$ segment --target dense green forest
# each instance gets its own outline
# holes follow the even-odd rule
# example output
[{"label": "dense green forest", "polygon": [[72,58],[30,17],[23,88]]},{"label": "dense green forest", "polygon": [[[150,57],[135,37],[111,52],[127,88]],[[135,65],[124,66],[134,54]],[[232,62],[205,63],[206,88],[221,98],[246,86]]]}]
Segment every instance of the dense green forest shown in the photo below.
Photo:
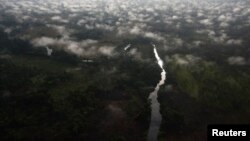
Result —
[{"label": "dense green forest", "polygon": [[206,136],[206,128],[208,124],[245,124],[249,123],[250,115],[249,104],[250,98],[250,89],[248,84],[250,83],[250,69],[246,66],[237,66],[237,67],[226,64],[222,64],[220,65],[206,61],[201,61],[194,65],[179,65],[172,62],[168,64],[168,80],[165,89],[161,90],[159,99],[161,103],[161,110],[163,118],[162,132],[160,135],[160,139],[165,140],[185,140],[189,141],[196,140],[203,140]]},{"label": "dense green forest", "polygon": [[[146,138],[150,109],[148,104],[147,95],[153,88],[153,84],[157,81],[158,72],[148,75],[156,65],[151,66],[139,64],[130,59],[122,58],[115,60],[100,59],[88,64],[82,63],[78,57],[67,53],[60,50],[54,51],[53,56],[47,56],[45,49],[32,47],[28,42],[16,39],[10,39],[1,31],[0,42],[1,51],[0,66],[0,90],[1,94],[0,103],[0,134],[1,140],[86,140],[105,140],[109,141],[116,140],[143,140]],[[118,71],[115,71],[113,67],[115,63]]]},{"label": "dense green forest", "polygon": [[[64,51],[55,49],[52,56],[48,56],[45,48],[33,47],[28,41],[8,37],[6,33],[0,31],[0,90],[1,94],[0,103],[0,134],[1,140],[95,140],[119,141],[132,140],[145,140],[149,124],[150,114],[148,95],[153,89],[160,77],[160,71],[153,59],[141,62],[127,56],[125,52],[114,58],[100,57],[94,58],[94,62],[86,63],[77,56]],[[169,56],[187,57],[190,53],[203,58],[192,64],[184,65],[172,60],[166,62],[167,79],[166,83],[159,92],[159,98],[163,120],[159,140],[203,140],[206,136],[206,125],[212,123],[248,123],[250,118],[249,104],[250,98],[250,89],[248,85],[250,81],[250,70],[248,66],[236,66],[227,64],[222,58],[228,57],[236,52],[247,55],[242,49],[235,49],[230,47],[226,50],[215,46],[205,48],[195,50],[186,48],[168,52]],[[144,51],[144,58],[152,55],[148,39],[139,38],[131,39],[127,38],[124,42],[133,42],[139,50]],[[147,46],[146,51],[142,46]]]},{"label": "dense green forest", "polygon": [[0,0],[0,141],[146,141],[152,141],[150,135],[158,141],[204,141],[207,137],[207,124],[250,124],[250,0],[244,0],[85,0]]}]

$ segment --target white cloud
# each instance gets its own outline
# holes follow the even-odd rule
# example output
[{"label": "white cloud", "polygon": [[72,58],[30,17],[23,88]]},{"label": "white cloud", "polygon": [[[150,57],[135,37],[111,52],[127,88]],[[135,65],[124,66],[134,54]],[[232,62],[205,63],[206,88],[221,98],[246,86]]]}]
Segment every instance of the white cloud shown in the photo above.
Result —
[{"label": "white cloud", "polygon": [[229,26],[230,25],[226,22],[222,22],[221,24],[220,22],[220,27],[225,28]]},{"label": "white cloud", "polygon": [[233,10],[234,13],[237,13],[241,11],[241,8],[239,7],[235,7]]},{"label": "white cloud", "polygon": [[226,44],[229,45],[241,45],[242,44],[242,40],[240,39],[231,39],[227,40]]},{"label": "white cloud", "polygon": [[87,39],[82,41],[79,43],[83,46],[86,46],[96,44],[99,42],[97,40]]},{"label": "white cloud", "polygon": [[240,56],[231,56],[233,57],[229,57],[227,60],[227,62],[231,65],[245,65],[246,63],[246,62],[245,58],[244,58]]},{"label": "white cloud", "polygon": [[93,25],[85,24],[85,28],[90,30],[95,28],[94,27]]},{"label": "white cloud", "polygon": [[[231,39],[227,36],[231,31],[234,21],[245,18],[244,24],[239,23],[238,27],[246,27],[250,25],[250,15],[249,4],[244,1],[231,1],[224,3],[220,3],[219,0],[208,1],[186,0],[185,1],[181,0],[154,0],[145,2],[141,0],[100,0],[93,0],[89,1],[85,0],[65,0],[61,1],[57,0],[42,0],[36,1],[15,0],[11,1],[3,1],[0,5],[2,10],[7,14],[12,15],[17,22],[17,25],[22,27],[22,23],[28,21],[36,23],[49,25],[57,30],[63,37],[62,39],[45,38],[41,37],[36,39],[32,39],[32,42],[37,45],[44,45],[59,44],[65,46],[69,46],[73,51],[77,49],[76,45],[81,48],[86,52],[84,43],[79,42],[75,44],[74,37],[70,36],[72,35],[82,26],[88,30],[97,29],[117,32],[113,35],[121,35],[116,38],[124,38],[131,34],[150,38],[160,42],[169,42],[165,48],[181,47],[185,44],[183,38],[174,31],[179,31],[187,25],[187,27],[190,25],[196,28],[190,30],[197,30],[198,34],[206,35],[216,43],[224,43],[230,45],[239,45],[244,42],[243,37],[241,40],[237,39]],[[190,41],[190,45],[199,46],[203,42],[207,42],[200,38]],[[160,28],[170,30],[170,32],[164,33],[166,31],[159,31]],[[15,31],[16,29],[10,25],[3,28],[9,28]],[[80,26],[73,26],[69,25],[70,22],[75,23]],[[19,33],[20,37],[27,33],[24,31]],[[167,39],[170,34],[173,40]],[[0,21],[6,18],[0,16]],[[97,48],[98,51],[98,46],[96,45],[91,49]],[[105,34],[110,34],[110,32],[105,32]]]},{"label": "white cloud", "polygon": [[193,41],[194,46],[197,47],[199,46],[204,42],[200,41]]},{"label": "white cloud", "polygon": [[32,44],[34,44],[36,46],[46,46],[55,44],[57,41],[55,39],[47,37],[40,37],[42,38],[37,38],[32,40]]},{"label": "white cloud", "polygon": [[173,20],[178,20],[179,18],[179,17],[175,15],[173,16],[172,17]]},{"label": "white cloud", "polygon": [[210,37],[217,43],[226,43],[224,42],[228,39],[228,35],[226,33],[222,33],[219,37]]},{"label": "white cloud", "polygon": [[217,20],[222,22],[225,21],[227,20],[225,19],[227,19],[225,15],[220,15]]},{"label": "white cloud", "polygon": [[63,48],[63,49],[79,56],[89,56],[87,57],[95,56],[99,55],[112,56],[116,55],[115,48],[116,47],[110,46],[97,46],[98,41],[96,40],[89,39],[83,40],[80,42],[73,41],[69,39],[61,38],[63,39],[55,39],[47,37],[40,37],[42,38],[37,38],[32,40],[32,44],[35,46],[41,47],[45,47],[50,46],[54,48],[57,47]]},{"label": "white cloud", "polygon": [[163,41],[165,39],[159,35],[156,34],[151,32],[146,32],[145,34],[145,38],[146,37],[160,41]]},{"label": "white cloud", "polygon": [[141,33],[141,29],[139,27],[135,26],[130,30],[131,35],[132,34],[133,34],[137,35]]},{"label": "white cloud", "polygon": [[69,42],[67,47],[67,51],[68,50],[75,54],[80,56],[83,55],[83,51],[85,51],[77,44],[79,43],[73,42]]},{"label": "white cloud", "polygon": [[171,56],[166,56],[165,59],[166,62],[173,62],[179,65],[186,66],[190,65],[194,65],[201,61],[201,58],[190,54],[185,55],[175,54]]},{"label": "white cloud", "polygon": [[116,49],[112,46],[101,46],[103,47],[99,47],[98,51],[102,54],[107,56],[111,56],[116,55],[114,53],[114,49]]},{"label": "white cloud", "polygon": [[142,54],[136,49],[138,48],[133,48],[131,49],[130,49],[128,53],[129,55],[134,57],[136,60],[141,60],[139,61],[144,60],[142,58]]},{"label": "white cloud", "polygon": [[78,21],[77,24],[78,25],[80,26],[85,24],[86,22],[87,24],[87,21],[83,19],[82,19]]},{"label": "white cloud", "polygon": [[109,31],[113,31],[114,29],[115,28],[109,25],[103,24],[96,24],[95,26],[100,29],[106,30]]},{"label": "white cloud", "polygon": [[200,23],[206,26],[210,26],[213,25],[212,21],[209,19],[203,19],[205,20],[201,20]]},{"label": "white cloud", "polygon": [[8,28],[4,29],[4,32],[8,34],[9,34],[13,31],[12,30],[11,28]]},{"label": "white cloud", "polygon": [[52,19],[51,20],[60,22],[64,23],[68,23],[69,21],[65,19],[61,18],[63,17],[58,16],[54,16],[50,18]]}]

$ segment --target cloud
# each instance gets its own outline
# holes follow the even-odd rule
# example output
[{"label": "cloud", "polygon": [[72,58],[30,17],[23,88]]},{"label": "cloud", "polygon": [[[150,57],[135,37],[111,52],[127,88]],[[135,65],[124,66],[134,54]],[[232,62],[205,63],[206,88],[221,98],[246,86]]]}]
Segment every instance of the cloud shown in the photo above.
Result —
[{"label": "cloud", "polygon": [[84,52],[83,48],[81,48],[77,42],[68,42],[68,46],[67,44],[66,49],[75,54],[79,56],[82,56]]},{"label": "cloud", "polygon": [[85,28],[89,30],[95,29],[94,28],[94,26],[93,25],[85,24]]},{"label": "cloud", "polygon": [[[226,3],[221,3],[221,0],[206,1],[188,0],[154,0],[146,2],[142,0],[107,0],[103,1],[71,0],[41,0],[37,1],[15,0],[10,1],[4,1],[0,3],[0,12],[3,12],[10,17],[15,17],[10,19],[16,22],[16,25],[7,25],[5,28],[13,29],[11,33],[18,33],[14,36],[19,37],[25,36],[27,30],[34,25],[49,25],[57,30],[59,34],[63,36],[61,39],[45,38],[42,37],[34,39],[30,38],[35,45],[44,45],[59,44],[63,46],[69,46],[73,52],[79,51],[78,47],[82,48],[83,52],[86,52],[84,47],[86,47],[83,43],[74,41],[74,37],[72,35],[82,27],[87,30],[97,29],[111,32],[104,32],[105,35],[111,36],[114,38],[123,39],[132,35],[146,37],[156,41],[166,43],[164,48],[170,48],[181,47],[187,44],[183,36],[179,34],[179,31],[183,31],[187,28],[192,31],[198,30],[193,34],[201,34],[202,39],[198,35],[194,35],[194,37],[199,37],[190,41],[189,44],[197,47],[202,43],[206,43],[207,39],[202,37],[205,36],[214,41],[214,43],[232,45],[240,45],[244,42],[245,38],[237,39],[230,39],[230,32],[236,28],[231,28],[235,25],[235,21],[239,20],[238,27],[245,28],[250,25],[250,15],[249,4],[245,1],[229,1]],[[28,22],[32,23],[28,27],[22,23]],[[0,16],[0,21],[7,19],[6,17]],[[18,29],[14,26],[19,26],[18,32],[14,32]],[[168,35],[172,35],[170,40]],[[98,48],[96,45],[93,49]],[[75,24],[79,26],[71,26]]]},{"label": "cloud", "polygon": [[103,29],[101,30],[113,31],[114,29],[115,28],[109,25],[103,24],[96,24],[96,26],[95,24],[96,28]]},{"label": "cloud", "polygon": [[204,43],[201,41],[193,41],[194,46],[197,47],[201,45],[202,44]]},{"label": "cloud", "polygon": [[159,35],[156,34],[151,32],[147,32],[143,34],[146,34],[144,36],[146,37],[160,41],[163,41],[165,39]]},{"label": "cloud", "polygon": [[230,25],[226,22],[222,22],[221,24],[220,22],[220,27],[225,28],[229,26]]},{"label": "cloud", "polygon": [[115,55],[114,50],[115,48],[112,46],[103,46],[99,47],[98,51],[103,55],[110,56],[111,56]]},{"label": "cloud", "polygon": [[47,47],[46,48],[48,57],[49,56],[51,56],[53,52],[53,49],[51,49]]},{"label": "cloud", "polygon": [[165,59],[166,62],[172,62],[179,65],[184,66],[194,65],[201,61],[202,60],[201,58],[190,54],[183,55],[177,54],[175,54],[171,56],[166,56]]},{"label": "cloud", "polygon": [[36,46],[47,46],[55,44],[57,41],[55,39],[48,37],[40,37],[42,38],[37,38],[32,40],[32,44]]},{"label": "cloud", "polygon": [[78,21],[77,24],[78,25],[80,26],[86,24],[88,22],[84,19],[82,19]]},{"label": "cloud", "polygon": [[141,33],[141,29],[137,26],[135,26],[130,30],[130,34],[134,34],[137,35]]},{"label": "cloud", "polygon": [[226,44],[229,45],[241,45],[243,41],[240,39],[230,39],[228,40],[227,40]]},{"label": "cloud", "polygon": [[173,16],[172,17],[173,20],[178,20],[179,18],[179,17],[175,15]]},{"label": "cloud", "polygon": [[228,12],[226,13],[225,14],[220,16],[218,20],[222,22],[231,22],[236,20],[236,16],[231,13]]},{"label": "cloud", "polygon": [[87,39],[82,41],[79,43],[83,46],[86,46],[94,44],[97,44],[99,42],[97,40]]},{"label": "cloud", "polygon": [[201,24],[205,25],[206,26],[212,26],[213,24],[211,20],[212,19],[203,19],[205,20],[201,20],[200,23]]},{"label": "cloud", "polygon": [[51,17],[51,20],[64,23],[68,23],[69,21],[65,19],[61,18],[63,17],[58,16],[55,16]]},{"label": "cloud", "polygon": [[245,65],[246,63],[246,62],[245,58],[244,58],[240,56],[231,56],[233,57],[229,57],[227,60],[227,62],[231,65]]},{"label": "cloud", "polygon": [[221,35],[217,37],[213,36],[209,37],[211,38],[215,41],[214,42],[222,44],[222,43],[226,43],[224,42],[229,38],[227,34],[225,33],[221,33]]},{"label": "cloud", "polygon": [[241,10],[241,8],[239,7],[235,7],[233,10],[234,13],[239,13]]},{"label": "cloud", "polygon": [[13,31],[12,30],[11,28],[8,28],[4,29],[4,32],[8,34],[9,34]]},{"label": "cloud", "polygon": [[59,47],[63,49],[79,56],[93,57],[94,56],[102,55],[111,57],[116,55],[115,48],[114,46],[98,46],[98,41],[96,40],[88,39],[78,42],[68,39],[63,38],[59,39],[55,39],[47,37],[40,37],[42,38],[37,38],[31,41],[34,46],[41,47],[45,47],[50,46],[54,48]]}]

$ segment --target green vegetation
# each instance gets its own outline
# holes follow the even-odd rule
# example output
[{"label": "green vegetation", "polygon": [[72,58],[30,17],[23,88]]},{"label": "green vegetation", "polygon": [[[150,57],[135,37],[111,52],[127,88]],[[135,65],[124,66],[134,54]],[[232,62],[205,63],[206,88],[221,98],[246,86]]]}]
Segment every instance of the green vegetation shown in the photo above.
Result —
[{"label": "green vegetation", "polygon": [[13,140],[21,141],[34,140],[63,140],[67,141],[76,140],[102,140],[104,141],[145,140],[147,133],[150,111],[149,104],[147,98],[149,92],[152,91],[154,83],[158,80],[159,75],[157,71],[148,75],[155,69],[156,65],[150,66],[151,65],[136,62],[132,59],[125,58],[115,58],[115,60],[108,60],[105,58],[96,59],[94,63],[83,63],[75,56],[59,50],[54,50],[53,56],[47,56],[46,51],[42,48],[34,48],[26,42],[21,40],[10,40],[3,32],[0,41],[0,115],[0,140],[4,141]]},{"label": "green vegetation", "polygon": [[249,123],[250,113],[249,109],[250,103],[249,104],[250,96],[250,89],[248,85],[250,82],[249,67],[245,66],[238,66],[238,67],[227,65],[219,65],[205,61],[202,61],[194,65],[180,65],[173,63],[168,64],[169,67],[168,72],[168,83],[172,85],[172,89],[166,92],[164,89],[160,92],[161,111],[163,118],[162,132],[160,136],[161,140],[175,138],[175,140],[201,140],[205,137],[207,124],[218,123],[242,123],[244,124]]}]

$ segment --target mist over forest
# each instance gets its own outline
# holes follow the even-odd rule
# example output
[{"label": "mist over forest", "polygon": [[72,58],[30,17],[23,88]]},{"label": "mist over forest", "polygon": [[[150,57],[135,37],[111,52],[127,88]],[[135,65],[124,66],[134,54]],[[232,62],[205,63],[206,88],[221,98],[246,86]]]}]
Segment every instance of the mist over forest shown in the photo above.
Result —
[{"label": "mist over forest", "polygon": [[[52,141],[56,140],[69,141],[156,141],[206,141],[206,129],[208,124],[250,124],[250,118],[250,0],[244,0],[7,0],[0,0],[0,141]],[[159,129],[154,130],[155,139],[150,138],[151,128],[157,125]],[[153,118],[157,112],[157,118]]]}]

